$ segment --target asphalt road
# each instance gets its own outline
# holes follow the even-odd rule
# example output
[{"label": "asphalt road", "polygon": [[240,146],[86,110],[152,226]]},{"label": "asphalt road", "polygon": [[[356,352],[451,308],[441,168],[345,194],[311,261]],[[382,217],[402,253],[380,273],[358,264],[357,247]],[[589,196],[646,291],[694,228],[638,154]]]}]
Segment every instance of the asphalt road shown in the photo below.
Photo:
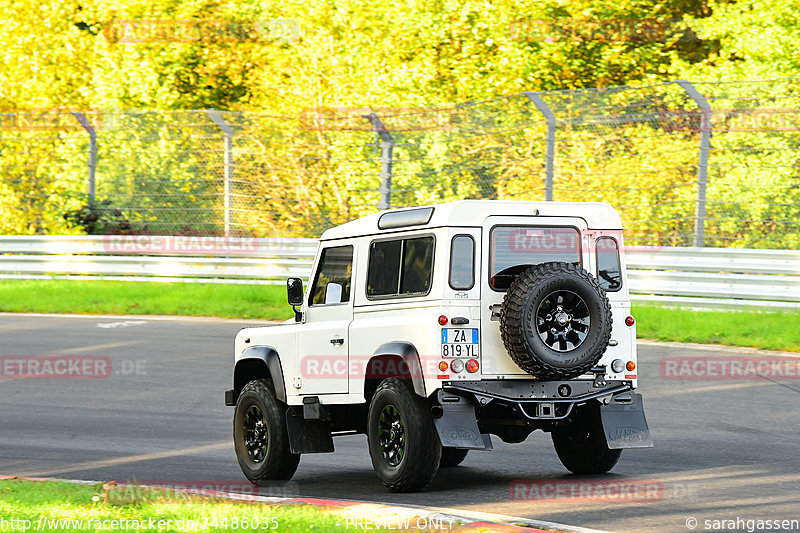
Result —
[{"label": "asphalt road", "polygon": [[[648,450],[627,450],[611,474],[588,480],[596,495],[581,499],[550,491],[556,482],[580,482],[560,465],[547,435],[536,432],[523,444],[507,445],[494,438],[493,452],[472,452],[462,466],[441,471],[425,493],[393,494],[385,490],[372,471],[363,435],[337,438],[335,454],[304,455],[293,481],[265,492],[281,496],[295,495],[369,500],[490,512],[615,531],[690,531],[685,522],[692,516],[699,521],[696,530],[707,530],[705,520],[800,519],[800,383],[796,378],[737,381],[713,379],[687,380],[665,379],[658,364],[665,357],[752,357],[742,350],[646,344],[639,346],[641,388],[656,447]],[[98,356],[95,379],[9,379],[7,373],[0,381],[0,474],[96,480],[132,480],[181,484],[211,480],[221,488],[245,487],[231,444],[232,408],[223,406],[223,391],[231,385],[233,335],[244,325],[235,321],[176,319],[133,319],[0,315],[0,357],[43,356]],[[646,492],[617,498],[613,489],[627,483]],[[515,492],[514,480],[528,480],[525,491]],[[739,527],[721,527],[716,530],[746,531],[746,522]],[[102,370],[105,363],[111,364],[108,376]]]}]

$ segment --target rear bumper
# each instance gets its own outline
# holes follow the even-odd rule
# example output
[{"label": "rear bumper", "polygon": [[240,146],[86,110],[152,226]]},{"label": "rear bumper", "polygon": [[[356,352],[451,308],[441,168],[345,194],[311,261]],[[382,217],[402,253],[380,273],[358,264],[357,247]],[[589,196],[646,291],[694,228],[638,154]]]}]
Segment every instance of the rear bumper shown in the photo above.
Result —
[{"label": "rear bumper", "polygon": [[[592,400],[598,400],[603,404],[607,404],[616,396],[633,391],[631,382],[609,382],[599,389],[590,382],[573,381],[569,382],[533,382],[521,381],[487,381],[452,383],[443,386],[442,402],[447,402],[448,393],[464,397],[473,398],[479,406],[486,407],[496,401],[505,405],[513,405],[524,418],[534,421],[553,421],[567,418],[574,407]],[[562,394],[568,390],[568,395]]]},{"label": "rear bumper", "polygon": [[599,402],[599,411],[608,447],[613,449],[651,447],[653,444],[645,417],[641,395],[635,393],[631,382],[612,381],[597,388],[593,382],[531,382],[517,381],[455,383],[445,384],[437,397],[443,412],[442,418],[435,420],[443,445],[468,448],[490,449],[490,445],[483,442],[486,433],[494,433],[507,442],[522,442],[534,428],[550,431],[560,426],[573,423],[574,418],[570,416],[577,407],[592,402]]}]

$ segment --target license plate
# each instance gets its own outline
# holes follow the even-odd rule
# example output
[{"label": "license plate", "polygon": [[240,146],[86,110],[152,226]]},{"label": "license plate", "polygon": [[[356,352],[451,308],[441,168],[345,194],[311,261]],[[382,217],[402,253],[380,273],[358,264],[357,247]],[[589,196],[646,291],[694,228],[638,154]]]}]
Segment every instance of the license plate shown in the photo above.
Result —
[{"label": "license plate", "polygon": [[442,330],[442,356],[447,357],[459,357],[463,356],[476,357],[479,355],[479,337],[477,328],[446,328]]}]

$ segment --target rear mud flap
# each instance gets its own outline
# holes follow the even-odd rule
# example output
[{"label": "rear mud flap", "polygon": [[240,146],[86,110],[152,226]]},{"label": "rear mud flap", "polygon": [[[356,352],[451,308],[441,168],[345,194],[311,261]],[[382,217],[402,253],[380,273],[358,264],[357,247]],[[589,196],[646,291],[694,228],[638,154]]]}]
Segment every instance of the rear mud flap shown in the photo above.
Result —
[{"label": "rear mud flap", "polygon": [[645,448],[653,447],[653,443],[644,413],[642,398],[640,394],[633,393],[617,395],[609,404],[601,406],[601,417],[605,435],[609,449]]},{"label": "rear mud flap", "polygon": [[434,421],[442,446],[466,449],[489,450],[493,448],[489,434],[481,434],[478,427],[474,408],[468,401],[459,397],[448,396],[445,401],[441,403],[442,394],[440,390],[440,401],[443,411],[443,416]]}]

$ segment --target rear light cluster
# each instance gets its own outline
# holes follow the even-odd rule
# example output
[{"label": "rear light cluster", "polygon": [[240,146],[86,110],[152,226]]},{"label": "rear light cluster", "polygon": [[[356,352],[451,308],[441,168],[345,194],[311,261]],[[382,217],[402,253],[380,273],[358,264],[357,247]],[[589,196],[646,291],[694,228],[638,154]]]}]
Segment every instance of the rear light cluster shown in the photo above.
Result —
[{"label": "rear light cluster", "polygon": [[455,373],[460,373],[465,370],[469,373],[476,373],[479,369],[479,363],[477,359],[470,359],[464,362],[464,359],[453,359],[449,361],[440,361],[438,367],[440,371],[445,372],[449,370]]},{"label": "rear light cluster", "polygon": [[[455,358],[448,361],[446,359],[439,362],[438,367],[440,372],[451,372],[457,374],[465,371],[473,374],[479,371],[480,366],[477,359],[470,358],[464,362],[464,359],[460,358]],[[446,315],[440,315],[437,320],[438,324],[445,327],[450,321]],[[453,324],[460,323],[466,323],[466,321],[460,322],[456,322],[456,320],[465,320],[456,318],[455,317]],[[440,375],[439,378],[445,378],[448,376]]]},{"label": "rear light cluster", "polygon": [[612,371],[616,373],[621,373],[626,370],[630,372],[634,371],[636,368],[636,363],[633,361],[629,361],[626,363],[621,359],[616,359],[612,362],[611,367]]}]

